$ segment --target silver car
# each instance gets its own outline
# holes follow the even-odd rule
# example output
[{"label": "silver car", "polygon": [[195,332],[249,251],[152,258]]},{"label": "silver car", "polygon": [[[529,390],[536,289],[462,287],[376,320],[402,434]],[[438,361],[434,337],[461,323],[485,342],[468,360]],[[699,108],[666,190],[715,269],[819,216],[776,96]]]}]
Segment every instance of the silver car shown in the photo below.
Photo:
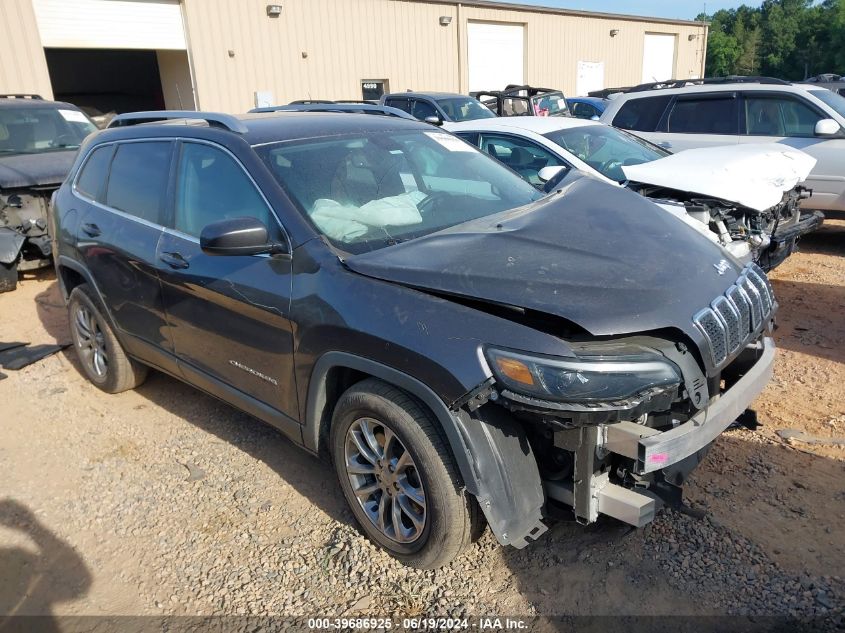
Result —
[{"label": "silver car", "polygon": [[805,184],[814,194],[802,204],[806,207],[823,210],[845,210],[845,98],[817,84],[795,84],[771,78],[732,78],[725,80],[683,80],[640,86],[612,98],[600,120],[626,130],[674,152],[695,148],[748,143],[780,143],[806,152],[817,161]]}]

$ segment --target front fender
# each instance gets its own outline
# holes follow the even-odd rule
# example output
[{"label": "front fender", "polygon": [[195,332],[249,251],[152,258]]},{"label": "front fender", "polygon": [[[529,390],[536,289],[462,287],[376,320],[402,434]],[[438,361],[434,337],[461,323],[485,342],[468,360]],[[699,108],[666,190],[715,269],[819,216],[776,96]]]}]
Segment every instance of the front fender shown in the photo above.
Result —
[{"label": "front fender", "polygon": [[0,227],[0,263],[5,264],[11,264],[15,262],[19,255],[26,238],[16,231],[8,227]]},{"label": "front fender", "polygon": [[327,378],[331,370],[339,367],[355,370],[383,380],[413,395],[428,407],[440,423],[456,461],[467,491],[476,497],[494,534],[501,543],[521,548],[547,530],[541,520],[544,496],[536,461],[522,426],[505,411],[491,406],[483,407],[472,414],[463,409],[451,409],[424,383],[400,371],[372,360],[344,352],[327,352],[315,363],[309,384],[303,438],[306,447],[318,454],[324,427],[327,398]]}]

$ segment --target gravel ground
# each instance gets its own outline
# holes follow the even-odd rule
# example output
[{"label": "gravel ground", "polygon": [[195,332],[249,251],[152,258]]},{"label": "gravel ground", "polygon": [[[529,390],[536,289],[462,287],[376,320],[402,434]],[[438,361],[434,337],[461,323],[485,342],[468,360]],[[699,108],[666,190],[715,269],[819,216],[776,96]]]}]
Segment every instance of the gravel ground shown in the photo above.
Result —
[{"label": "gravel ground", "polygon": [[[704,520],[666,510],[645,530],[634,530],[610,520],[586,527],[559,520],[538,542],[523,551],[499,547],[490,533],[445,569],[424,572],[403,568],[357,533],[330,467],[298,449],[270,428],[166,376],[155,374],[138,390],[114,396],[102,394],[81,378],[71,352],[57,355],[0,380],[0,614],[207,614],[345,616],[514,614],[519,616],[717,614],[819,616],[830,631],[845,624],[845,536],[841,527],[845,514],[845,455],[841,447],[782,441],[774,431],[788,427],[831,438],[843,430],[827,422],[845,414],[845,323],[845,221],[833,221],[773,276],[782,305],[776,378],[757,403],[763,427],[758,431],[736,430],[723,435],[691,480],[687,493],[693,507],[706,512]],[[66,317],[53,278],[45,274],[0,297],[0,340],[67,341]]]}]

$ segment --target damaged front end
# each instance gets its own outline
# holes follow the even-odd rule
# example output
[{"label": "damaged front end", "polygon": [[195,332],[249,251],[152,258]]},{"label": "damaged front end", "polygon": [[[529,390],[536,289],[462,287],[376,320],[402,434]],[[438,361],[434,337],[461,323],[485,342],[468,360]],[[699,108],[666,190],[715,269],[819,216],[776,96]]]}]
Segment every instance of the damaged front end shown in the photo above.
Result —
[{"label": "damaged front end", "polygon": [[824,216],[820,211],[802,212],[800,202],[812,195],[811,190],[799,185],[783,193],[778,203],[761,211],[739,204],[716,198],[702,196],[669,188],[638,183],[629,183],[628,188],[650,199],[663,208],[679,216],[708,237],[722,246],[742,263],[755,262],[765,271],[770,271],[779,265],[795,250],[796,242],[800,236],[815,230],[823,224]]},{"label": "damaged front end", "polygon": [[771,377],[775,347],[768,333],[777,306],[767,278],[755,264],[746,267],[733,286],[691,318],[703,340],[693,347],[669,334],[638,335],[599,341],[571,341],[574,358],[554,358],[495,348],[484,351],[495,380],[469,402],[472,415],[480,419],[498,416],[491,410],[505,408],[525,431],[526,441],[535,458],[546,499],[546,514],[557,505],[571,507],[578,521],[591,524],[602,513],[640,528],[652,520],[661,503],[682,505],[681,487],[721,432],[740,417]]},{"label": "damaged front end", "polygon": [[20,271],[36,269],[50,265],[51,245],[48,229],[47,214],[50,196],[55,188],[36,187],[19,190],[0,190],[0,263],[10,268],[15,267]]}]

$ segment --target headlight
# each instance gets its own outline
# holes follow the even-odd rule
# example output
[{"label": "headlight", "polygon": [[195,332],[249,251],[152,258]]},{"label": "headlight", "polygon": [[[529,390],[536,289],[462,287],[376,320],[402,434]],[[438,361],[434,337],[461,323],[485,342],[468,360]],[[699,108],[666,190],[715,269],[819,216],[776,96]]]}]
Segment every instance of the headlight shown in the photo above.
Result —
[{"label": "headlight", "polygon": [[497,380],[511,391],[550,400],[569,402],[591,402],[624,400],[655,387],[671,388],[681,384],[680,370],[672,363],[654,353],[644,353],[639,351],[622,355],[589,355],[583,352],[576,358],[545,357],[492,348],[487,348],[486,353]]}]

